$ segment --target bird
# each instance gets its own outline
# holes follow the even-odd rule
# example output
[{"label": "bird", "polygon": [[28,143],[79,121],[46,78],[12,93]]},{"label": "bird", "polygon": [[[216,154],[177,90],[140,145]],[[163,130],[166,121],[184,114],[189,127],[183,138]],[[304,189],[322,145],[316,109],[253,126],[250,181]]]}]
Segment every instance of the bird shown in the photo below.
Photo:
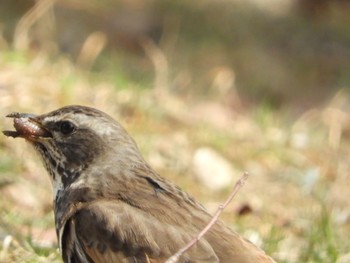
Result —
[{"label": "bird", "polygon": [[[104,263],[159,263],[164,262],[194,238],[206,225],[213,216],[200,203],[172,182],[159,175],[143,157],[135,141],[119,123],[107,114],[97,109],[79,105],[69,105],[41,115],[14,112],[5,116],[13,119],[14,131],[3,131],[4,135],[15,138],[23,138],[32,145],[42,161],[52,182],[55,225],[59,249],[64,263],[81,263],[85,262]],[[266,263],[275,261],[262,250],[225,225],[223,221],[218,220],[200,240],[179,258],[180,263],[218,262],[225,263]]]}]

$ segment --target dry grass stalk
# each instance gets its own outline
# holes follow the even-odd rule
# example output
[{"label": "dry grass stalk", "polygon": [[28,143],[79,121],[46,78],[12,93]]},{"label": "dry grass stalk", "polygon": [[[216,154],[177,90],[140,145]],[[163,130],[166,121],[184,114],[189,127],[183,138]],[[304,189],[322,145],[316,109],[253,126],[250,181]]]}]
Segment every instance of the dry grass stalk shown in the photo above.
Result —
[{"label": "dry grass stalk", "polygon": [[178,252],[168,259],[165,263],[176,263],[182,255],[199,241],[211,228],[217,221],[222,212],[232,200],[245,183],[249,175],[246,171],[244,173],[241,178],[237,181],[232,191],[226,201],[218,207],[217,211],[216,211],[211,220],[203,230],[193,239],[184,247],[179,250]]}]

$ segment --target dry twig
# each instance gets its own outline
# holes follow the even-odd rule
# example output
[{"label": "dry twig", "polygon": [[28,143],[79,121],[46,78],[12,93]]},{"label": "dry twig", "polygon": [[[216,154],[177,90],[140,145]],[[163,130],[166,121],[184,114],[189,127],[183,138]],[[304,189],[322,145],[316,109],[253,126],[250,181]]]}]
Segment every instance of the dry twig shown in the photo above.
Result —
[{"label": "dry twig", "polygon": [[201,232],[185,246],[167,260],[165,263],[176,263],[182,255],[199,241],[210,229],[216,222],[222,212],[232,200],[244,184],[249,176],[248,172],[244,172],[244,173],[241,178],[237,181],[231,193],[227,199],[224,204],[219,205],[218,209],[217,210],[213,216],[211,220]]}]

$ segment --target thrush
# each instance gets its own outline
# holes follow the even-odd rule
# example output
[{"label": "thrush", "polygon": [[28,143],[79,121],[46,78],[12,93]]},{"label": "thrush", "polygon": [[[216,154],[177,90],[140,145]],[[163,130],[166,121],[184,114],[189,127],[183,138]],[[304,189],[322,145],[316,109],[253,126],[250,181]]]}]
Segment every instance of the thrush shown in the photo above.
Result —
[{"label": "thrush", "polygon": [[[61,255],[65,263],[87,262],[106,263],[114,262],[133,263],[158,263],[163,262],[194,238],[205,226],[212,217],[203,206],[181,189],[158,174],[143,158],[135,142],[118,122],[103,112],[93,108],[82,106],[67,106],[46,114],[40,115],[21,113],[12,113],[6,116],[14,119],[15,131],[3,131],[6,136],[25,138],[40,155],[44,165],[50,176],[53,188],[53,199],[56,231]],[[208,262],[237,263],[261,263],[274,261],[261,250],[225,225],[222,221],[218,221],[195,245],[180,257],[179,262],[183,263]]]}]

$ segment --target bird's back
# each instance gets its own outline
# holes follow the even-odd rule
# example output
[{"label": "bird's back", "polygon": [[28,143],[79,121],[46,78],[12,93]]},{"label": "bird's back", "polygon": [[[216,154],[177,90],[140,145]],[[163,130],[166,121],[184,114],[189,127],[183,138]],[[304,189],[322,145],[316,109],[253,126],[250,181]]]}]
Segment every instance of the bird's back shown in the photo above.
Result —
[{"label": "bird's back", "polygon": [[[75,246],[77,251],[72,254],[82,254],[88,259],[94,262],[163,262],[183,247],[199,233],[211,219],[211,215],[198,203],[187,194],[152,171],[147,170],[148,166],[143,167],[139,166],[130,172],[139,176],[134,180],[130,180],[130,174],[119,174],[117,179],[113,176],[105,182],[85,189],[84,193],[74,194],[78,189],[72,188],[70,193],[65,193],[70,201],[75,200],[71,196],[76,196],[76,203],[81,204],[73,206],[76,210],[68,220],[65,227],[69,228],[73,235],[79,236],[79,244]],[[239,236],[219,220],[197,243],[181,257],[179,262],[218,262],[227,263],[238,262],[242,263],[255,262],[274,262],[264,252],[248,241]],[[130,183],[134,184],[134,188],[139,191],[130,191]],[[123,176],[128,176],[129,180],[123,180]],[[79,200],[83,196],[85,200]]]}]

